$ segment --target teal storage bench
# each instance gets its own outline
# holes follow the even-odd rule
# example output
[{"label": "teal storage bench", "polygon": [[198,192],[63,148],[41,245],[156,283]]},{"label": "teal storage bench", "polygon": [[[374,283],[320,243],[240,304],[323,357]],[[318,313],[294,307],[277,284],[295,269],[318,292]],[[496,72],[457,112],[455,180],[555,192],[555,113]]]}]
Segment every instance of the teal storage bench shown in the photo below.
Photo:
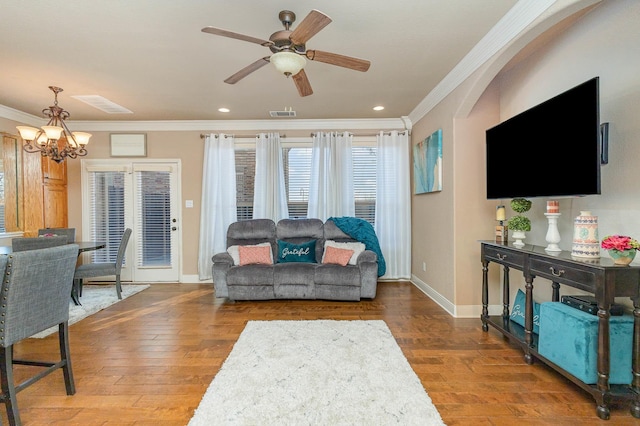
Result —
[{"label": "teal storage bench", "polygon": [[[539,354],[587,384],[597,384],[597,376],[598,317],[579,310],[559,302],[543,302],[540,308],[540,328],[538,350]],[[610,331],[610,384],[630,384],[632,380],[632,365],[633,317],[628,315],[610,317],[609,325]]]}]

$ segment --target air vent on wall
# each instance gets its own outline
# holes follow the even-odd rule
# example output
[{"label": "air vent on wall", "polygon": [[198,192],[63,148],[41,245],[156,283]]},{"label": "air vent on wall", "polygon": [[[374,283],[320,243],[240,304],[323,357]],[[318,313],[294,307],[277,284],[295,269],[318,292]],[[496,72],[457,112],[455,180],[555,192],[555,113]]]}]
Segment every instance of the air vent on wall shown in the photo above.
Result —
[{"label": "air vent on wall", "polygon": [[291,109],[293,108],[289,107],[282,111],[270,111],[270,116],[275,118],[290,117],[296,117],[296,112]]}]

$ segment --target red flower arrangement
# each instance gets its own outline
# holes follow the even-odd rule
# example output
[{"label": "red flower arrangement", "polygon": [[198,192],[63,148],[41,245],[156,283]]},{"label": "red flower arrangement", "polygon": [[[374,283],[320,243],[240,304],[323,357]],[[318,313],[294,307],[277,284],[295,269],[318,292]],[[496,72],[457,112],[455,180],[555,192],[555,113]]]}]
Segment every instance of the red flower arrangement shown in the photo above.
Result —
[{"label": "red flower arrangement", "polygon": [[628,236],[612,235],[604,238],[601,244],[601,248],[608,250],[624,251],[631,250],[640,250],[640,243],[636,240]]}]

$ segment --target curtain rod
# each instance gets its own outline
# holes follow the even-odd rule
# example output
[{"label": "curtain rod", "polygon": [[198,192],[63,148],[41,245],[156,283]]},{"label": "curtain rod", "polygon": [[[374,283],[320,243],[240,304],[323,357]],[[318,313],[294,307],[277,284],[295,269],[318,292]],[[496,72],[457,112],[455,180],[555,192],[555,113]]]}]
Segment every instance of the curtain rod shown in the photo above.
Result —
[{"label": "curtain rod", "polygon": [[[230,134],[224,136],[231,136],[235,138],[253,138],[258,137],[259,134],[249,135],[240,135]],[[203,139],[208,135],[205,134],[200,134],[200,138]],[[284,135],[280,135],[280,138],[286,138],[286,134],[282,134]]]},{"label": "curtain rod", "polygon": [[[378,136],[380,133],[375,133],[361,134],[348,132],[353,136],[360,137],[371,137]],[[237,135],[232,134],[224,136],[232,136],[236,138],[253,138],[258,137],[258,134],[252,135]],[[407,129],[402,130],[398,129],[397,131],[400,133],[409,132]],[[389,136],[392,131],[387,131],[382,133]],[[203,139],[208,135],[205,134],[200,134],[200,138]],[[286,134],[282,134],[284,135],[280,135],[280,138],[287,138]],[[309,136],[314,137],[316,134],[312,132]]]},{"label": "curtain rod", "polygon": [[[348,132],[349,133],[353,136],[358,137],[372,137],[377,136],[381,133],[367,133],[369,134],[361,133],[363,134]],[[402,133],[407,132],[409,131],[405,129],[399,130],[401,129],[397,129],[398,133]],[[383,132],[383,134],[388,135],[390,135],[392,131],[385,131],[387,132]],[[309,134],[311,135],[309,136],[313,137],[317,134],[313,132]],[[343,132],[338,132],[341,133]]]}]

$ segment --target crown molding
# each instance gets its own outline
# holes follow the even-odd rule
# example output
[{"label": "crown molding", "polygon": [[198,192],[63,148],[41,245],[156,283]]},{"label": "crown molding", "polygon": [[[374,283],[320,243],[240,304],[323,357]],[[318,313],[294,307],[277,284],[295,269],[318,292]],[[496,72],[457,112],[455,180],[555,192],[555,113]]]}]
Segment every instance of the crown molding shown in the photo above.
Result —
[{"label": "crown molding", "polygon": [[0,104],[0,118],[4,118],[26,124],[34,126],[40,126],[46,123],[46,121],[44,118],[35,116]]},{"label": "crown molding", "polygon": [[427,114],[440,102],[468,78],[477,69],[501,49],[507,45],[522,31],[557,1],[555,0],[519,0],[503,17],[474,47],[445,77],[416,107],[409,115],[411,121],[415,123]]},{"label": "crown molding", "polygon": [[[411,130],[411,124],[407,116],[398,118],[374,119],[314,119],[304,120],[296,119],[288,120],[284,119],[270,120],[215,120],[137,121],[93,121],[67,120],[66,123],[71,127],[85,131],[230,131],[247,131],[308,130]],[[0,104],[0,118],[4,118],[38,127],[46,123],[44,119]]]},{"label": "crown molding", "polygon": [[390,118],[388,119],[335,119],[324,120],[320,119],[306,120],[293,119],[289,120],[195,120],[173,121],[68,121],[69,126],[87,131],[212,131],[216,132],[225,131],[255,131],[305,130],[384,130],[405,129],[405,122],[400,118]]}]

